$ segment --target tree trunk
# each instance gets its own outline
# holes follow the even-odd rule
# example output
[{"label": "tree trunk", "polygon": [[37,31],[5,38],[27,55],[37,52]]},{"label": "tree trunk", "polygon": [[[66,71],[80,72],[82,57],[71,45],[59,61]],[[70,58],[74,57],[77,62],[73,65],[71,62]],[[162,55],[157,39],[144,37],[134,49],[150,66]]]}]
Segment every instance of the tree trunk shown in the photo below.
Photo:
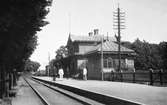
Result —
[{"label": "tree trunk", "polygon": [[3,84],[2,71],[2,66],[0,64],[0,98],[2,98],[2,93],[3,95],[2,91],[3,93]]},{"label": "tree trunk", "polygon": [[10,82],[9,78],[9,74],[10,73],[6,72],[6,78],[5,83],[6,95],[4,96],[9,97],[9,80]]},{"label": "tree trunk", "polygon": [[0,74],[1,72],[1,86],[0,84],[1,88],[0,93],[0,98],[3,98],[5,93],[5,71],[4,67],[5,69],[4,65],[1,64],[0,67],[1,67],[0,70],[1,68]]}]

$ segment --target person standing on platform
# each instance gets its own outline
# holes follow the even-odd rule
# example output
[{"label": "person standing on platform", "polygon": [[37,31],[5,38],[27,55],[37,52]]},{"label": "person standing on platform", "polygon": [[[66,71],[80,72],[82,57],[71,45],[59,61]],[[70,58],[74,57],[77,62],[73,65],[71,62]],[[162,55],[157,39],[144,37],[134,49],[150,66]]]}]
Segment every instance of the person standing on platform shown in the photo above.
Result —
[{"label": "person standing on platform", "polygon": [[56,81],[56,68],[57,67],[53,66],[53,81]]},{"label": "person standing on platform", "polygon": [[69,67],[67,67],[67,79],[69,79],[70,75]]},{"label": "person standing on platform", "polygon": [[59,77],[62,81],[64,73],[64,72],[62,68],[63,67],[60,68],[58,74],[59,72]]},{"label": "person standing on platform", "polygon": [[86,80],[87,80],[87,68],[85,66],[83,69],[83,79]]}]

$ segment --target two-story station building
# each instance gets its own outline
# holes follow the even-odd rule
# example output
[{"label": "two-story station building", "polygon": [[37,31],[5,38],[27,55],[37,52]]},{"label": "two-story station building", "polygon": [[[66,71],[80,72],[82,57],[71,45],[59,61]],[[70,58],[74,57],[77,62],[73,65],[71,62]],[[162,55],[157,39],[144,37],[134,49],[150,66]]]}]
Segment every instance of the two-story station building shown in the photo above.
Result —
[{"label": "two-story station building", "polygon": [[[95,29],[94,32],[90,32],[88,36],[79,36],[70,34],[68,40],[67,44],[66,46],[68,50],[69,56],[63,59],[64,61],[65,68],[69,68],[70,75],[80,73],[85,66],[87,67],[88,71],[88,79],[101,79],[102,73],[111,73],[111,71],[117,71],[118,65],[118,45],[116,42],[115,38],[110,37],[106,36],[99,35],[98,30],[99,29]],[[134,61],[135,53],[134,51],[123,46],[121,46],[121,69],[124,70],[133,70],[134,68]],[[103,44],[102,42],[103,40]],[[103,57],[102,55],[103,53]],[[103,64],[102,63],[103,60]]]}]

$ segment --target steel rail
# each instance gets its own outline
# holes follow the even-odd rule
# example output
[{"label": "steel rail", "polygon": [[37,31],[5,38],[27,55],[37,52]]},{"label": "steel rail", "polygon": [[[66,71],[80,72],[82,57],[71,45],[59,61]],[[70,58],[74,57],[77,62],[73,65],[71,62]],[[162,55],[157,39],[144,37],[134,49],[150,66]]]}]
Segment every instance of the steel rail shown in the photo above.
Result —
[{"label": "steel rail", "polygon": [[26,82],[36,94],[41,100],[44,105],[51,105],[44,99],[46,98],[42,97],[42,95],[29,83],[24,77],[24,79]]}]

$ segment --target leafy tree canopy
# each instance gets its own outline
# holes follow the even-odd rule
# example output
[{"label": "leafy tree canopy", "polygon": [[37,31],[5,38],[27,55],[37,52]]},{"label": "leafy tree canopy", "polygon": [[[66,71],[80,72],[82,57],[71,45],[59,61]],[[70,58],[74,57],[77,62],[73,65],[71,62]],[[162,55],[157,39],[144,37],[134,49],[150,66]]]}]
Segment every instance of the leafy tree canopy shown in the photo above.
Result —
[{"label": "leafy tree canopy", "polygon": [[137,54],[135,60],[135,65],[136,69],[141,70],[147,70],[151,68],[157,70],[162,69],[167,70],[167,65],[166,67],[167,60],[167,56],[166,52],[167,46],[167,42],[162,42],[159,44],[152,44],[145,41],[141,41],[138,39],[136,39],[133,43],[127,42],[122,42],[122,46],[123,45],[129,48],[134,50]]},{"label": "leafy tree canopy", "polygon": [[50,11],[46,8],[51,5],[52,0],[2,0],[0,4],[0,16],[0,52],[0,65],[4,65],[5,67],[16,68],[22,68],[25,63],[25,62],[30,56],[33,52],[37,45],[37,38],[36,33],[41,30],[41,26],[42,27],[49,23],[45,21],[44,22],[45,17],[48,13]]},{"label": "leafy tree canopy", "polygon": [[60,46],[60,47],[56,52],[56,59],[58,60],[67,56],[68,56],[68,51],[66,47],[64,46]]},{"label": "leafy tree canopy", "polygon": [[25,66],[24,70],[28,71],[32,71],[36,72],[39,68],[40,67],[40,63],[36,62],[37,61],[32,61],[28,59],[25,64]]}]

